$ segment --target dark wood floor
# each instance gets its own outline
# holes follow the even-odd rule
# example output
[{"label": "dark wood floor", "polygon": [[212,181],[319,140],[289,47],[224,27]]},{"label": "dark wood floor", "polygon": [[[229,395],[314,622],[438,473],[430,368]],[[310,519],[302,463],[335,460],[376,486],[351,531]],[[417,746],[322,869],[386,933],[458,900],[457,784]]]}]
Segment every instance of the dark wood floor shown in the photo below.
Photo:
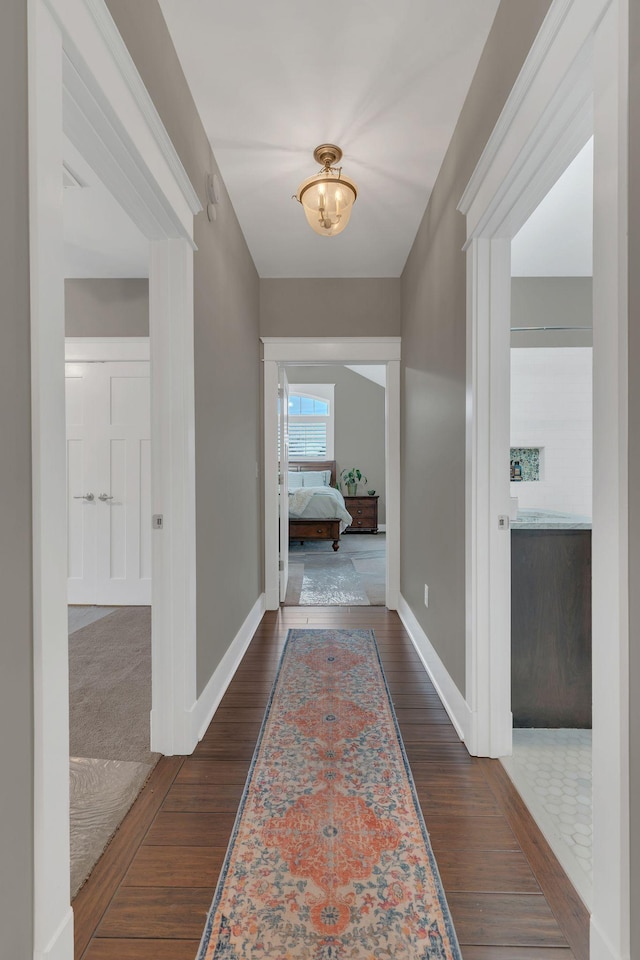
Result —
[{"label": "dark wood floor", "polygon": [[287,630],[292,626],[349,626],[374,629],[424,815],[465,960],[588,960],[588,915],[498,761],[471,758],[458,738],[397,615],[382,608],[288,608],[266,614],[202,742],[190,758],[163,758],[75,902],[76,960],[193,960],[221,866]]}]

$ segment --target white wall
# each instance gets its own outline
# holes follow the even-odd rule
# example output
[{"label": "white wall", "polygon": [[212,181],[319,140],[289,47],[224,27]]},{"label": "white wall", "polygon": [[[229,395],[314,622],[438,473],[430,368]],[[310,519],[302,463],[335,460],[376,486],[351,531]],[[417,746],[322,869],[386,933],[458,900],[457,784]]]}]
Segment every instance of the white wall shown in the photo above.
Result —
[{"label": "white wall", "polygon": [[539,446],[543,448],[540,481],[511,483],[511,494],[519,498],[519,508],[543,508],[590,516],[592,512],[592,349],[588,347],[566,347],[562,348],[511,348],[511,443],[512,447]]}]

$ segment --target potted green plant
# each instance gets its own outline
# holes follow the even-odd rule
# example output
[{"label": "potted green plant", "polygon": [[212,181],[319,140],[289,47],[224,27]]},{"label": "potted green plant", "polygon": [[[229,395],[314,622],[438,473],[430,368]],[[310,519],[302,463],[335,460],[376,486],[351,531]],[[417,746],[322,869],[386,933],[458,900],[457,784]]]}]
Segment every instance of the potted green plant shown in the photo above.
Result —
[{"label": "potted green plant", "polygon": [[344,468],[341,472],[340,476],[341,480],[346,487],[348,496],[355,496],[357,492],[358,482],[367,483],[367,477],[363,475],[360,469],[356,467],[352,467],[350,468]]}]

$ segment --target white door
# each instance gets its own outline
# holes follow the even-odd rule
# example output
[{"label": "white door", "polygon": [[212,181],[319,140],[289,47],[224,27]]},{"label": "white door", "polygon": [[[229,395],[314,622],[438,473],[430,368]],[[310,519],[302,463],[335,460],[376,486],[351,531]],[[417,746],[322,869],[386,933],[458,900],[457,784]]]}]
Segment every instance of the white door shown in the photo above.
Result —
[{"label": "white door", "polygon": [[70,603],[114,605],[145,605],[151,602],[150,406],[150,374],[148,361],[70,363],[66,364],[68,472],[68,599]]},{"label": "white door", "polygon": [[288,582],[289,528],[288,499],[288,471],[289,449],[289,387],[286,372],[282,366],[279,371],[280,378],[278,397],[279,401],[279,434],[280,462],[279,466],[280,516],[280,602],[285,603]]}]

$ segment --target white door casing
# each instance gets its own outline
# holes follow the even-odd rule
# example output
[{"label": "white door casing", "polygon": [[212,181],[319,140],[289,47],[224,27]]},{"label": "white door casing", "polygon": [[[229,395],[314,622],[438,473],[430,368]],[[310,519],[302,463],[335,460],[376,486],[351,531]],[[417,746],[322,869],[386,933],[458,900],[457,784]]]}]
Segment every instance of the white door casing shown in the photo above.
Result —
[{"label": "white door casing", "polygon": [[387,371],[386,384],[385,435],[386,441],[386,544],[387,548],[386,607],[397,610],[400,594],[400,350],[401,341],[399,337],[362,338],[275,338],[263,337],[264,351],[264,475],[265,539],[265,601],[267,609],[276,610],[279,604],[279,519],[277,446],[278,438],[278,417],[277,408],[278,368],[280,364],[350,364],[365,363],[386,364]]},{"label": "white door casing", "polygon": [[289,385],[286,370],[280,366],[279,371],[278,408],[280,451],[279,476],[279,507],[280,519],[279,542],[280,592],[280,602],[285,603],[289,572],[289,531],[288,498],[289,433]]},{"label": "white door casing", "polygon": [[66,363],[68,498],[68,599],[70,603],[108,605],[146,605],[151,603],[151,519],[150,380],[149,361]]},{"label": "white door casing", "polygon": [[488,573],[501,539],[491,487],[501,485],[508,461],[508,442],[492,443],[491,391],[505,395],[509,377],[508,363],[510,270],[501,248],[519,229],[590,136],[594,134],[594,256],[593,289],[594,360],[593,634],[593,881],[590,960],[626,960],[629,956],[628,665],[628,577],[627,360],[626,243],[627,180],[628,0],[555,0],[458,207],[467,217],[468,296],[467,571],[467,693],[475,722],[470,747],[478,755],[498,755],[510,735],[507,711],[492,707],[507,704],[510,694],[508,603],[511,582],[504,561],[502,589],[494,590]]},{"label": "white door casing", "polygon": [[152,747],[164,753],[189,753],[198,741],[191,711],[195,702],[195,482],[193,368],[193,218],[202,207],[126,47],[103,0],[28,0],[30,236],[34,599],[34,957],[38,960],[73,960],[73,915],[69,901],[68,662],[66,571],[67,567],[64,348],[62,129],[150,242],[150,321],[153,380],[151,394],[153,512],[165,515],[165,528],[152,536],[153,601],[152,654],[153,666]]}]

